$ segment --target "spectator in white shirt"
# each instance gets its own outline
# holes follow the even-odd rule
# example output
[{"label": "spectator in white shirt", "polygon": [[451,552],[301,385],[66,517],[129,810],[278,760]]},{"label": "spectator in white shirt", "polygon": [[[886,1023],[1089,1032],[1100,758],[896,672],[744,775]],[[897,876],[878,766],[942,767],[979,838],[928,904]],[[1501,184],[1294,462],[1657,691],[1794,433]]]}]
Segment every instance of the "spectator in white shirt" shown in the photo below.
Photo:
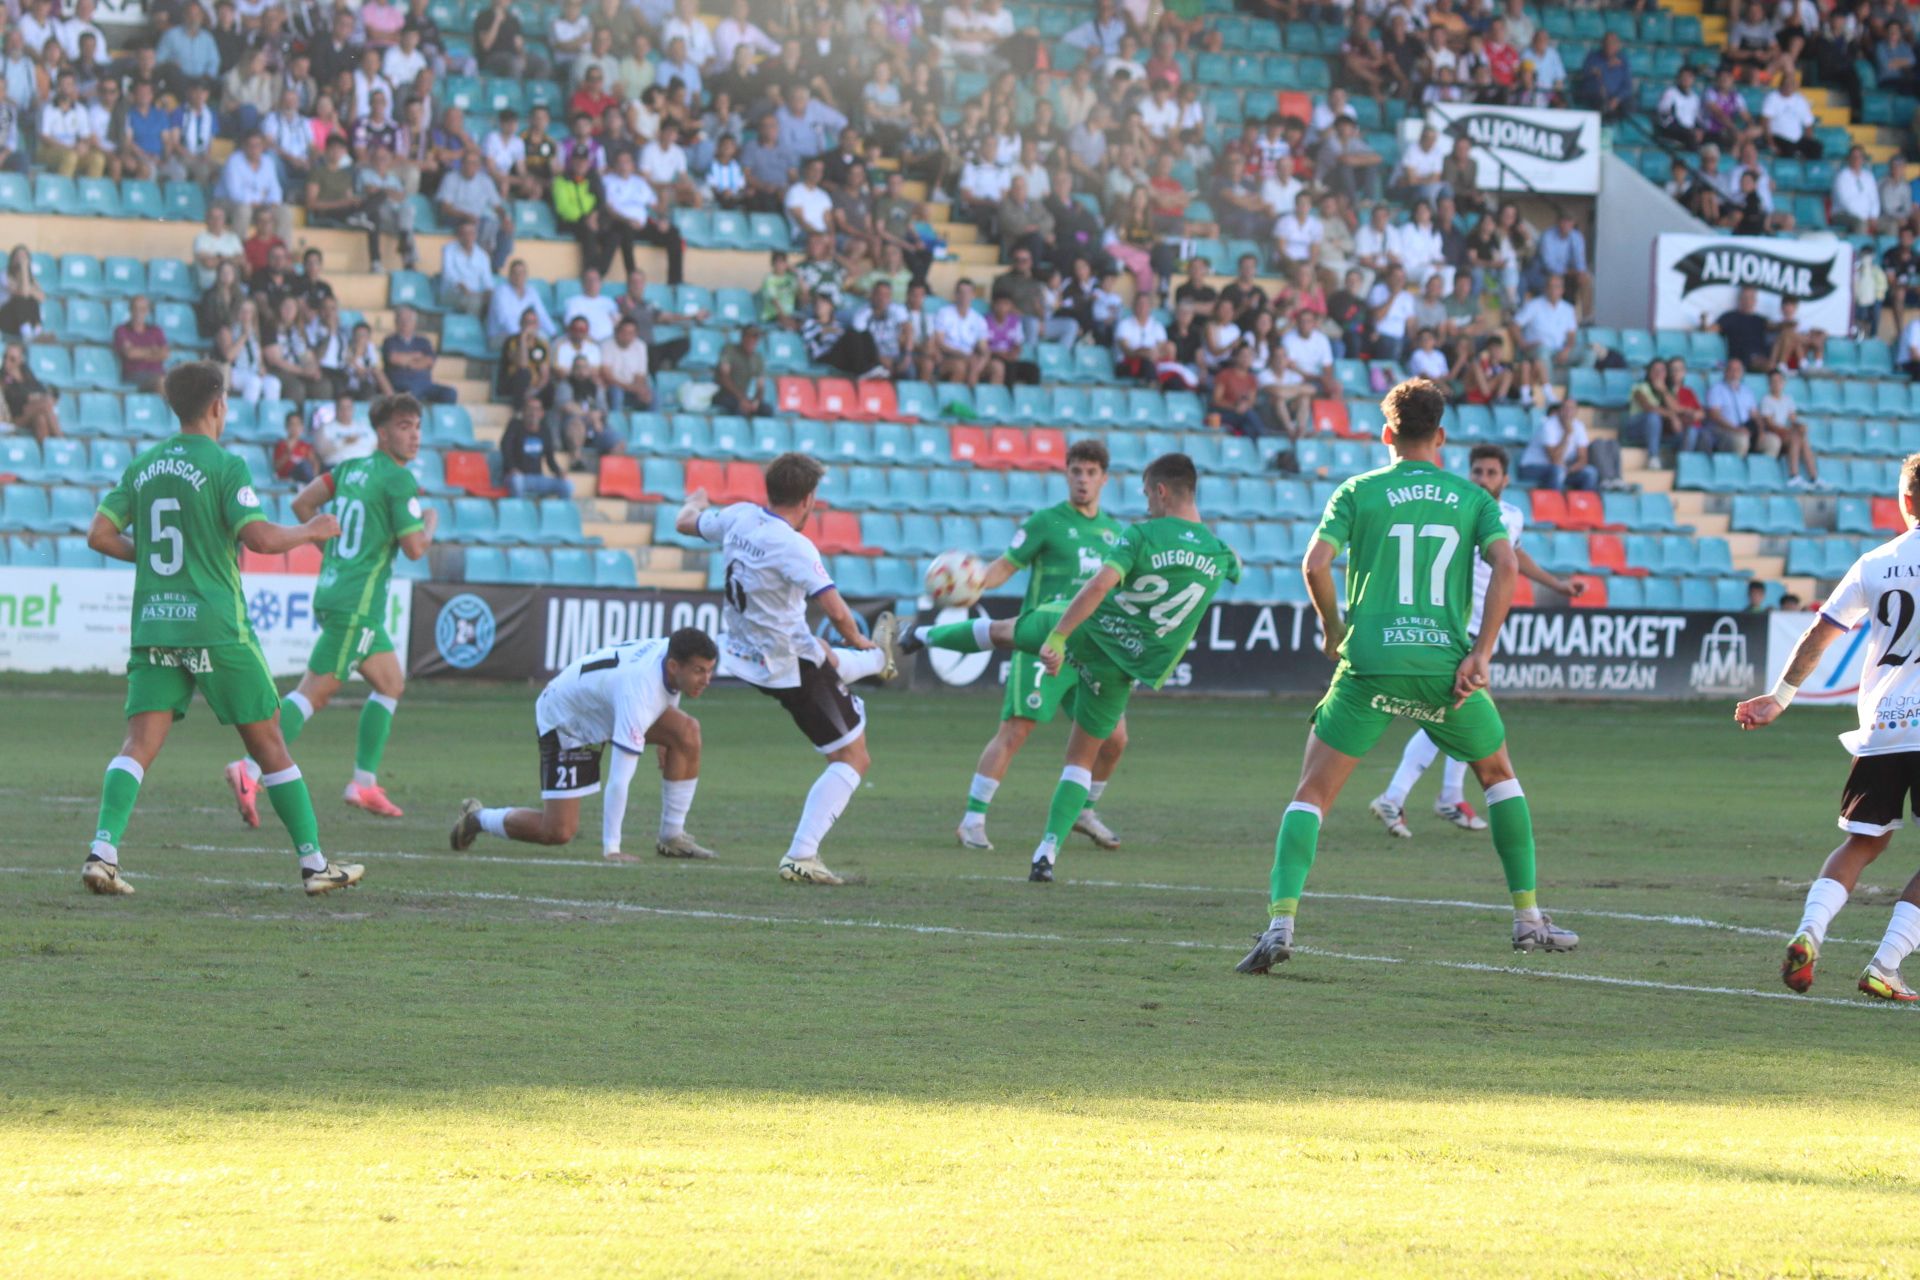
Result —
[{"label": "spectator in white shirt", "polygon": [[1554,274],[1548,276],[1544,293],[1531,298],[1514,317],[1512,334],[1515,346],[1523,358],[1543,365],[1541,381],[1547,381],[1545,374],[1553,368],[1575,367],[1591,360],[1591,351],[1581,348],[1577,340],[1579,322],[1574,306],[1566,301],[1564,277]]},{"label": "spectator in white shirt", "polygon": [[1816,159],[1821,158],[1821,147],[1814,133],[1818,122],[1807,99],[1800,91],[1798,74],[1789,70],[1783,77],[1779,87],[1769,92],[1763,102],[1761,114],[1766,126],[1770,146],[1777,156]]},{"label": "spectator in white shirt", "polygon": [[1277,220],[1273,232],[1280,253],[1288,262],[1312,262],[1325,232],[1324,223],[1313,213],[1311,197],[1303,191],[1296,194],[1293,209]]},{"label": "spectator in white shirt", "polygon": [[498,189],[510,199],[539,200],[546,194],[545,184],[528,172],[526,165],[526,146],[519,133],[517,112],[509,106],[499,111],[495,128],[483,138],[481,148],[484,167]]},{"label": "spectator in white shirt", "polygon": [[258,208],[271,209],[276,225],[276,233],[282,240],[291,241],[292,223],[290,211],[286,206],[277,168],[265,155],[265,137],[257,131],[247,135],[240,148],[233,152],[222,167],[217,194],[227,207],[230,222],[236,226],[252,226]]},{"label": "spectator in white shirt", "polygon": [[1446,286],[1450,286],[1450,270],[1444,262],[1444,246],[1438,230],[1434,225],[1430,206],[1423,200],[1414,204],[1412,220],[1394,229],[1389,236],[1389,253],[1403,267],[1410,282],[1415,288],[1424,288],[1429,277],[1440,273]]},{"label": "spectator in white shirt", "polygon": [[602,277],[600,272],[589,267],[583,273],[581,279],[581,292],[568,299],[563,309],[563,318],[570,325],[576,319],[585,319],[588,325],[587,336],[595,343],[605,343],[613,338],[618,310],[616,301],[602,292]]},{"label": "spectator in white shirt", "polygon": [[1135,293],[1131,312],[1116,323],[1114,334],[1115,371],[1117,375],[1153,382],[1156,378],[1159,365],[1175,358],[1175,352],[1165,327],[1153,313],[1153,300],[1149,291],[1142,290]]},{"label": "spectator in white shirt", "polygon": [[93,132],[92,116],[87,104],[78,99],[75,76],[70,70],[61,70],[56,78],[54,91],[41,110],[36,161],[42,167],[63,176],[100,177],[106,172],[107,156],[97,145]]},{"label": "spectator in white shirt", "polygon": [[385,52],[383,60],[383,69],[387,79],[400,90],[406,90],[430,64],[427,55],[420,50],[420,31],[409,24],[400,31],[399,43]]},{"label": "spectator in white shirt", "polygon": [[714,55],[712,70],[717,73],[725,68],[733,66],[737,49],[743,46],[762,57],[774,57],[780,53],[780,45],[752,21],[751,0],[733,0],[730,16],[718,23],[713,33]]},{"label": "spectator in white shirt", "polygon": [[1830,221],[1836,230],[1850,234],[1878,235],[1881,210],[1879,185],[1862,148],[1855,146],[1850,150],[1845,165],[1836,172],[1832,183]]},{"label": "spectator in white shirt", "polygon": [[1423,126],[1417,143],[1402,153],[1396,184],[1402,197],[1426,201],[1430,204],[1451,190],[1442,179],[1448,148],[1441,143],[1439,134],[1431,125]]},{"label": "spectator in white shirt", "polygon": [[1145,134],[1164,147],[1172,141],[1179,125],[1180,107],[1174,96],[1171,83],[1166,78],[1156,78],[1147,97],[1141,100],[1135,110]]},{"label": "spectator in white shirt", "polygon": [[94,62],[103,68],[111,63],[106,36],[92,20],[96,7],[95,0],[75,0],[71,15],[56,22],[54,35],[69,62],[79,62],[82,55],[80,44],[82,34],[91,34],[94,40],[92,52]]},{"label": "spectator in white shirt", "polygon": [[439,297],[443,306],[467,315],[478,316],[486,309],[493,295],[496,282],[488,254],[478,243],[478,225],[473,219],[464,219],[456,225],[453,238],[443,247],[439,285]]},{"label": "spectator in white shirt", "polygon": [[1401,359],[1409,345],[1408,329],[1418,305],[1418,297],[1407,287],[1405,270],[1397,263],[1392,263],[1387,269],[1383,277],[1372,286],[1367,299],[1372,319],[1373,339],[1368,351],[1369,359]]},{"label": "spectator in white shirt", "polygon": [[825,234],[831,231],[829,221],[832,208],[832,196],[821,186],[822,162],[816,158],[806,161],[802,168],[800,181],[794,184],[786,193],[783,204],[797,235]]},{"label": "spectator in white shirt", "polygon": [[577,360],[585,360],[589,368],[597,372],[602,364],[600,347],[590,339],[587,318],[583,315],[574,315],[568,322],[564,334],[554,345],[552,351],[552,368],[572,371]]},{"label": "spectator in white shirt", "polygon": [[1320,395],[1327,398],[1339,398],[1341,394],[1334,370],[1335,358],[1330,340],[1320,325],[1321,315],[1309,305],[1297,305],[1293,316],[1294,324],[1281,337],[1278,345],[1286,359],[1286,368],[1280,379],[1282,385],[1308,384]]},{"label": "spectator in white shirt", "polygon": [[1695,83],[1695,74],[1691,65],[1682,65],[1673,84],[1666,88],[1658,102],[1656,113],[1656,133],[1679,144],[1687,150],[1698,150],[1710,137],[1701,122],[1702,99]]},{"label": "spectator in white shirt", "polygon": [[1519,478],[1530,484],[1559,491],[1596,489],[1599,485],[1599,471],[1589,460],[1589,437],[1584,423],[1578,416],[1576,402],[1569,396],[1538,423],[1518,467]]},{"label": "spectator in white shirt", "polygon": [[563,71],[569,70],[574,59],[587,51],[591,40],[592,22],[582,13],[582,0],[565,0],[561,12],[552,19],[548,31],[549,42],[557,67]]},{"label": "spectator in white shirt", "polygon": [[932,327],[932,344],[937,381],[965,382],[969,388],[975,387],[984,375],[990,383],[998,383],[1002,375],[999,364],[991,359],[987,343],[987,323],[972,307],[976,289],[973,280],[963,278],[956,286],[953,304],[936,314]]},{"label": "spectator in white shirt", "polygon": [[539,294],[528,285],[528,269],[524,260],[516,259],[509,264],[506,279],[496,281],[488,311],[487,327],[489,343],[497,347],[508,337],[520,332],[522,314],[529,309],[535,311],[538,333],[543,337],[551,337],[556,331],[556,327]]},{"label": "spectator in white shirt", "polygon": [[1767,393],[1758,403],[1754,423],[1762,435],[1777,438],[1777,450],[1763,450],[1785,458],[1788,472],[1787,484],[1792,488],[1821,487],[1814,458],[1811,452],[1805,422],[1798,416],[1796,404],[1786,390],[1784,373],[1776,369],[1769,374]]},{"label": "spectator in white shirt", "polygon": [[696,0],[678,0],[675,16],[664,24],[662,31],[662,44],[669,47],[675,38],[684,41],[684,60],[704,69],[718,70],[729,64],[719,58],[717,44],[710,30],[700,17]]},{"label": "spectator in white shirt", "polygon": [[652,184],[636,171],[633,151],[622,151],[617,157],[613,171],[605,176],[602,186],[606,199],[607,233],[620,248],[625,268],[631,273],[635,268],[634,246],[637,241],[653,244],[664,249],[667,257],[667,284],[677,286],[683,281],[684,240],[668,218],[666,208],[656,195]]},{"label": "spectator in white shirt", "polygon": [[296,183],[303,187],[311,161],[313,145],[312,122],[299,111],[299,90],[290,86],[283,89],[276,109],[261,122],[261,131],[266,141],[268,153],[279,167],[283,190]]},{"label": "spectator in white shirt", "polygon": [[697,209],[702,206],[702,198],[698,187],[691,178],[686,153],[678,141],[679,125],[671,119],[663,119],[656,138],[641,147],[638,163],[639,172],[650,182],[667,207],[684,206]]},{"label": "spectator in white shirt", "polygon": [[616,411],[628,408],[647,409],[652,407],[653,398],[647,346],[639,340],[637,323],[630,317],[622,317],[615,327],[612,344],[602,350],[601,377],[609,391],[609,407]]},{"label": "spectator in white shirt", "polygon": [[1383,273],[1393,260],[1393,229],[1390,225],[1391,207],[1383,200],[1372,207],[1367,225],[1360,228],[1354,235],[1354,259],[1367,274],[1369,284]]}]

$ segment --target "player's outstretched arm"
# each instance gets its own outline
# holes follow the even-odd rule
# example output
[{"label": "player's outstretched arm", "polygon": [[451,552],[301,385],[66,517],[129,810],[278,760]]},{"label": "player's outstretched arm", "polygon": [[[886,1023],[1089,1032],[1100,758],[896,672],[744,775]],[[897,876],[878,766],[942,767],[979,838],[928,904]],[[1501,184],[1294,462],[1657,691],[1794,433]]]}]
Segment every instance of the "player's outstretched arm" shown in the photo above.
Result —
[{"label": "player's outstretched arm", "polygon": [[1002,585],[1021,572],[1022,566],[1016,564],[1004,555],[994,560],[986,569],[983,581],[982,594],[989,592]]},{"label": "player's outstretched arm", "polygon": [[1340,648],[1346,636],[1347,628],[1340,611],[1338,593],[1332,567],[1340,551],[1333,544],[1317,537],[1311,543],[1303,564],[1303,574],[1310,598],[1321,625],[1323,636],[1323,651],[1330,660],[1338,661]]},{"label": "player's outstretched arm", "polygon": [[1487,687],[1491,654],[1510,609],[1519,575],[1519,559],[1511,541],[1503,537],[1486,544],[1479,553],[1492,571],[1484,602],[1481,628],[1467,656],[1457,669],[1454,693],[1457,707],[1474,693]]},{"label": "player's outstretched arm", "polygon": [[1578,578],[1563,578],[1544,569],[1524,549],[1515,547],[1514,551],[1518,561],[1519,573],[1525,578],[1569,597],[1577,597],[1585,593],[1586,583]]},{"label": "player's outstretched arm", "polygon": [[1121,580],[1121,572],[1109,564],[1104,566],[1079,589],[1040,651],[1039,657],[1048,674],[1057,674],[1062,664],[1067,638],[1097,610],[1106,597]]},{"label": "player's outstretched arm", "polygon": [[700,537],[699,522],[700,515],[711,507],[712,503],[704,488],[699,488],[689,494],[676,516],[675,527],[677,532],[684,536]]},{"label": "player's outstretched arm", "polygon": [[303,545],[325,542],[337,536],[340,530],[337,518],[328,512],[311,517],[301,525],[278,525],[262,520],[252,521],[242,526],[237,536],[242,545],[258,554],[269,555],[282,554]]},{"label": "player's outstretched arm", "polygon": [[131,563],[136,559],[136,553],[134,543],[113,520],[98,512],[94,515],[88,534],[87,543],[90,548],[110,558]]},{"label": "player's outstretched arm", "polygon": [[1761,696],[1740,702],[1735,709],[1734,718],[1741,730],[1760,729],[1778,718],[1792,701],[1800,686],[1811,674],[1834,639],[1845,633],[1847,628],[1820,614],[1798,641],[1785,668],[1771,690]]},{"label": "player's outstretched arm", "polygon": [[844,639],[844,647],[860,650],[875,649],[874,643],[866,636],[851,610],[836,587],[827,587],[813,598]]}]

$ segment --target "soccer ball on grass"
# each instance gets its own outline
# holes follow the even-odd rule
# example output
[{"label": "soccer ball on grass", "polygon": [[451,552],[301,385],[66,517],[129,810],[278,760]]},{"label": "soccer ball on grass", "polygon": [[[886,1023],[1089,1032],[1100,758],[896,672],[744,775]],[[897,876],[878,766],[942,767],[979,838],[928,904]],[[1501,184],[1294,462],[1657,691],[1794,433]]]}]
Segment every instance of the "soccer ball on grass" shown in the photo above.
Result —
[{"label": "soccer ball on grass", "polygon": [[938,607],[968,607],[978,600],[983,591],[986,566],[978,556],[966,551],[950,550],[936,557],[927,570],[924,581],[927,593]]}]

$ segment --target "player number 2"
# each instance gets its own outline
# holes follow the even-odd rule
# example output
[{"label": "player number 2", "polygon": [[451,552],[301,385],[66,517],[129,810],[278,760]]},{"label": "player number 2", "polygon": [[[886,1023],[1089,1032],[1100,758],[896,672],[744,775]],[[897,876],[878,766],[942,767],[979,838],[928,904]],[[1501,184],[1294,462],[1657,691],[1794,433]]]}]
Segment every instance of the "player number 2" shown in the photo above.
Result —
[{"label": "player number 2", "polygon": [[1891,666],[1904,665],[1913,658],[1913,650],[1910,646],[1904,653],[1896,651],[1915,619],[1916,603],[1913,595],[1905,590],[1895,589],[1883,593],[1879,598],[1876,612],[1879,623],[1892,629],[1886,648],[1876,665]]},{"label": "player number 2", "polygon": [[150,539],[157,549],[165,547],[165,558],[158,549],[149,555],[149,567],[159,576],[172,576],[180,571],[184,563],[184,538],[181,530],[167,521],[167,517],[176,514],[180,508],[179,499],[163,498],[154,501],[150,509]]},{"label": "player number 2", "polygon": [[1116,593],[1113,597],[1116,604],[1130,615],[1137,616],[1142,606],[1146,606],[1147,616],[1155,625],[1155,637],[1164,637],[1179,626],[1198,605],[1206,594],[1205,585],[1195,582],[1167,598],[1171,583],[1159,575],[1146,575],[1137,579],[1133,589]]},{"label": "player number 2", "polygon": [[[1440,547],[1432,565],[1429,586],[1429,603],[1436,608],[1444,607],[1446,600],[1445,590],[1447,573],[1459,543],[1460,538],[1458,530],[1450,526],[1435,523],[1420,527],[1418,537],[1438,539]],[[1398,600],[1401,605],[1414,605],[1415,549],[1416,533],[1413,524],[1396,524],[1389,527],[1389,536],[1398,543],[1399,553]]]},{"label": "player number 2", "polygon": [[366,513],[363,501],[355,499],[344,504],[338,515],[340,530],[336,545],[337,554],[341,559],[350,560],[356,559],[364,539],[366,523]]}]

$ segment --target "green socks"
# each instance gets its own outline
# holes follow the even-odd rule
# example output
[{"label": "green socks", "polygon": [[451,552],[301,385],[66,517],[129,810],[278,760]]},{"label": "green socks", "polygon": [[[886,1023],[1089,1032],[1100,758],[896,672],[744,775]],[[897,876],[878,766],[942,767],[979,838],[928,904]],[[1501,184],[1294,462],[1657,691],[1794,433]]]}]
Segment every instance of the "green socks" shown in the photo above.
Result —
[{"label": "green socks", "polygon": [[280,724],[283,741],[290,745],[299,737],[306,723],[314,714],[314,709],[305,696],[296,690],[287,694],[280,703]]},{"label": "green socks", "polygon": [[1064,768],[1050,805],[1045,835],[1033,861],[1052,862],[1087,801],[1091,780],[1090,770],[1070,765]]},{"label": "green socks", "polygon": [[980,619],[922,628],[924,643],[929,647],[964,653],[983,652],[993,648],[987,636],[991,623],[989,619]]},{"label": "green socks", "polygon": [[356,782],[371,784],[375,780],[390,732],[397,703],[395,699],[378,693],[370,693],[359,717],[355,764],[356,768]]},{"label": "green socks", "polygon": [[1323,815],[1319,807],[1295,800],[1285,810],[1277,838],[1275,857],[1270,880],[1270,916],[1291,917],[1296,914],[1308,875],[1315,859]]},{"label": "green socks", "polygon": [[1536,909],[1536,851],[1529,806],[1517,779],[1510,779],[1486,789],[1488,816],[1494,847],[1501,862],[1515,912],[1528,912]]},{"label": "green socks", "polygon": [[298,767],[290,765],[286,770],[270,774],[263,774],[260,781],[277,816],[292,838],[302,869],[321,871],[328,865],[321,849],[316,818],[308,790]]},{"label": "green socks", "polygon": [[117,864],[117,848],[129,823],[144,776],[144,769],[136,760],[123,755],[114,757],[107,766],[103,780],[102,796],[93,841],[93,855]]}]

